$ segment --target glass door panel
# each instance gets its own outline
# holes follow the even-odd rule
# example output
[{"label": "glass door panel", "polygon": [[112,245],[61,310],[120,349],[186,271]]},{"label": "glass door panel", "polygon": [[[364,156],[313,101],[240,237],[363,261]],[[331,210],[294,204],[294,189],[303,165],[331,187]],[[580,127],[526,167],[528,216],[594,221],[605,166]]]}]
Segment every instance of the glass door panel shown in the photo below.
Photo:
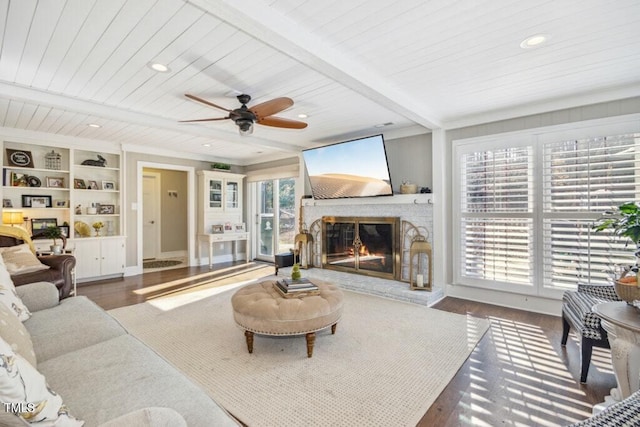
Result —
[{"label": "glass door panel", "polygon": [[274,254],[288,251],[294,247],[294,241],[296,226],[295,197],[295,179],[290,178],[258,182],[258,223],[259,233],[258,252],[257,257],[261,259],[272,260]]}]

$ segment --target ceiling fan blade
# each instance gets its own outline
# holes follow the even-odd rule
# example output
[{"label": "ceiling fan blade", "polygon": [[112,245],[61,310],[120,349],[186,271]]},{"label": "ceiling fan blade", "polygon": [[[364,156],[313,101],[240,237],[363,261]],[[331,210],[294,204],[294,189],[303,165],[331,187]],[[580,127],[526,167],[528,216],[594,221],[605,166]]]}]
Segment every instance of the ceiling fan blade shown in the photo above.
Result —
[{"label": "ceiling fan blade", "polygon": [[267,126],[284,128],[297,129],[303,129],[307,127],[307,123],[302,122],[294,120],[270,116],[270,117],[261,118],[263,119],[258,118],[256,123]]},{"label": "ceiling fan blade", "polygon": [[191,99],[196,101],[225,111],[230,112],[231,110],[221,106],[219,106],[215,104],[191,94],[185,94],[185,96]]},{"label": "ceiling fan blade", "polygon": [[199,122],[211,121],[226,120],[230,118],[228,117],[225,117],[221,118],[215,118],[201,119],[187,120],[183,120],[179,121],[180,123]]},{"label": "ceiling fan blade", "polygon": [[256,105],[249,108],[258,118],[264,118],[272,115],[282,111],[292,106],[294,102],[292,99],[285,97],[280,97]]}]

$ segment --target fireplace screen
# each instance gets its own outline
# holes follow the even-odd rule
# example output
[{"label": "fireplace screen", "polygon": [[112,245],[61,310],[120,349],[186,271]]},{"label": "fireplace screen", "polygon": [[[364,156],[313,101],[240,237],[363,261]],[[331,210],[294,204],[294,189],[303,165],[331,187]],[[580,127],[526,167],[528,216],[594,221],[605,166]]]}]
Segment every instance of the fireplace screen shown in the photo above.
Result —
[{"label": "fireplace screen", "polygon": [[345,217],[323,217],[323,268],[355,272],[394,279],[396,275],[398,263],[398,251],[399,241],[398,237],[399,223],[399,218]]}]

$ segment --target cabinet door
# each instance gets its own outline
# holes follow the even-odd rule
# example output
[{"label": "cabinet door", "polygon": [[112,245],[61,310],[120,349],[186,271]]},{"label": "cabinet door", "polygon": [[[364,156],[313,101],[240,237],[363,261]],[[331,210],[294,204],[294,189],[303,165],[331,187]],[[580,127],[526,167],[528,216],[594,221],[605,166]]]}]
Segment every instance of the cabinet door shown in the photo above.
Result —
[{"label": "cabinet door", "polygon": [[223,181],[220,179],[208,179],[207,192],[205,196],[208,201],[208,208],[215,210],[222,210],[223,206]]},{"label": "cabinet door", "polygon": [[74,254],[76,259],[76,275],[77,279],[101,276],[101,249],[99,240],[83,240],[75,239],[75,245],[76,249]]},{"label": "cabinet door", "polygon": [[225,182],[225,211],[236,211],[240,210],[241,196],[241,186],[239,180],[226,179]]},{"label": "cabinet door", "polygon": [[104,240],[100,240],[101,246],[101,275],[111,275],[124,273],[125,247],[123,239],[106,239]]}]

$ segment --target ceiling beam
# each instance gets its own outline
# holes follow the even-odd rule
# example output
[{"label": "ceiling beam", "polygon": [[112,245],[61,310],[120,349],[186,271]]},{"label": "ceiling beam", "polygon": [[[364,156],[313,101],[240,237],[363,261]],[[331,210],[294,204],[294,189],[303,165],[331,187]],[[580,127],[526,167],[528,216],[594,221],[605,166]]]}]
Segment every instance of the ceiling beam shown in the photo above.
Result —
[{"label": "ceiling beam", "polygon": [[329,46],[320,38],[312,34],[296,22],[280,14],[260,0],[186,0],[190,3],[217,18],[239,29],[257,40],[266,44],[308,67],[334,80],[344,86],[428,129],[441,128],[441,121],[423,100],[418,100],[388,83],[386,79],[341,51]]},{"label": "ceiling beam", "polygon": [[0,82],[0,97],[70,111],[92,115],[101,118],[135,124],[141,126],[163,129],[175,132],[247,145],[263,148],[267,147],[279,151],[297,153],[301,152],[301,147],[254,136],[247,137],[217,129],[202,126],[181,124],[173,120],[158,116],[146,114],[97,103],[90,101],[66,96],[15,84]]}]

